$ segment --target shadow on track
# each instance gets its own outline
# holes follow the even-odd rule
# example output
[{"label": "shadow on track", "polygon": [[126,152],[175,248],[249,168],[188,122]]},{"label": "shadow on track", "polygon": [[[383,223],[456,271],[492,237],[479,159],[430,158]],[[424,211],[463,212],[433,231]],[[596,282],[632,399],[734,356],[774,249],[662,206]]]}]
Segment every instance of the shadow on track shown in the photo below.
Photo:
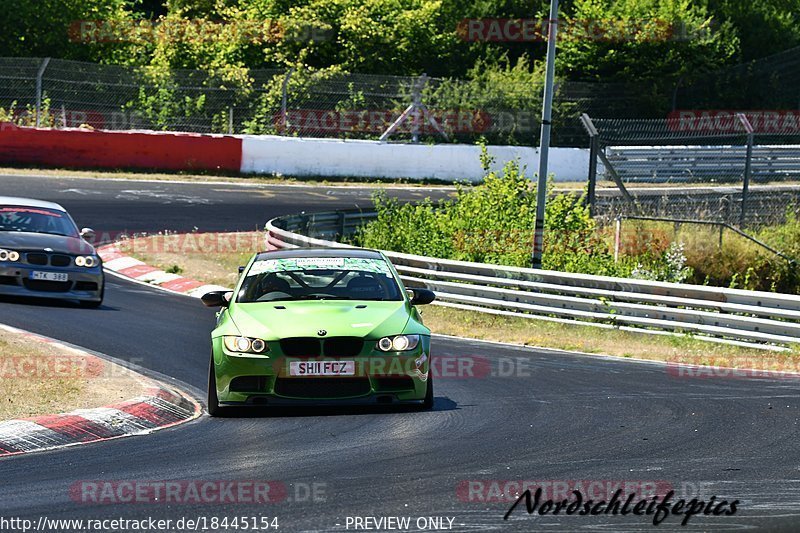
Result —
[{"label": "shadow on track", "polygon": [[82,307],[77,300],[66,299],[62,299],[39,298],[31,296],[18,296],[0,295],[0,303],[6,303],[14,305],[24,305],[40,307],[57,308],[64,308],[80,310],[91,312],[101,311],[118,311],[118,308],[110,306],[105,303],[96,308]]},{"label": "shadow on track", "polygon": [[[353,406],[280,406],[266,407],[262,406],[254,407],[224,407],[224,415],[214,418],[273,418],[296,417],[341,416],[402,413],[412,413],[423,414],[427,411],[420,411],[412,405],[355,405]],[[433,409],[429,412],[441,412],[459,409],[458,404],[446,397],[436,397]]]}]

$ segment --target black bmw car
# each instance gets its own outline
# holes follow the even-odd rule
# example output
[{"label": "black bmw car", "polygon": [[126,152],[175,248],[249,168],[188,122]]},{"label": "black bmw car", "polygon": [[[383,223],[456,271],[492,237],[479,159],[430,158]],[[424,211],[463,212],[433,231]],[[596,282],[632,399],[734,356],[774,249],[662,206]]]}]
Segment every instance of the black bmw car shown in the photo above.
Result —
[{"label": "black bmw car", "polygon": [[104,277],[102,263],[93,246],[87,240],[94,239],[94,233],[89,227],[79,231],[75,223],[65,209],[58,204],[31,199],[0,196],[0,294],[76,300],[84,307],[97,307],[102,304],[104,293]]}]

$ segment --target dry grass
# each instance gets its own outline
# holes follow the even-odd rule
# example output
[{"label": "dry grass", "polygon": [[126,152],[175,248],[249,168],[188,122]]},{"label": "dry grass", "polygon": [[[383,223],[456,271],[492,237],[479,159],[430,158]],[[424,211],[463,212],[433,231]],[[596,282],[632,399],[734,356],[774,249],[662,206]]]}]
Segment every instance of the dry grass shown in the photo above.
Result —
[{"label": "dry grass", "polygon": [[129,399],[143,393],[143,386],[135,374],[117,365],[92,357],[88,358],[47,343],[41,343],[19,334],[0,330],[0,404],[0,420],[4,420],[65,412],[80,408],[98,407]]},{"label": "dry grass", "polygon": [[[800,369],[800,350],[789,353],[778,353],[708,342],[692,338],[649,334],[496,315],[433,305],[422,308],[425,323],[436,333],[591,353],[683,363],[779,370],[794,370],[794,364]],[[178,265],[183,275],[205,282],[232,287],[238,278],[237,266],[247,263],[251,251],[241,252],[200,251],[180,235],[148,237],[129,244],[132,255],[145,262],[163,269]],[[222,234],[221,242],[263,242],[263,233],[252,232],[244,234]],[[154,247],[160,248],[158,253],[143,251]]]},{"label": "dry grass", "polygon": [[238,279],[238,266],[247,264],[252,254],[265,249],[264,232],[248,232],[212,234],[195,234],[155,235],[147,237],[139,237],[122,242],[119,246],[120,250],[150,265],[168,272],[175,273],[210,284],[232,287]]},{"label": "dry grass", "polygon": [[800,350],[782,353],[709,342],[693,338],[650,334],[497,315],[433,305],[422,309],[423,318],[427,326],[437,333],[488,340],[590,353],[699,365],[709,365],[739,368],[756,368],[766,370],[800,371]]}]

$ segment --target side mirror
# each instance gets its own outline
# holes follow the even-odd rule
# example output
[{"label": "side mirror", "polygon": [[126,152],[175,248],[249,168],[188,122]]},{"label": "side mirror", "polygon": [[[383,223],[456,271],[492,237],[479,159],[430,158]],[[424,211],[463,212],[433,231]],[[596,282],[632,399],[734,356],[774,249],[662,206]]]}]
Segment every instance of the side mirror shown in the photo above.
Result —
[{"label": "side mirror", "polygon": [[241,274],[243,273],[246,267],[244,266],[239,266],[238,269],[238,273]]},{"label": "side mirror", "polygon": [[82,228],[80,232],[80,236],[85,240],[91,242],[96,238],[96,234],[94,230],[90,228],[86,227],[88,228]]},{"label": "side mirror", "polygon": [[214,291],[204,294],[201,298],[201,300],[204,305],[208,307],[227,307],[230,303],[230,296],[233,293],[229,291]]},{"label": "side mirror", "polygon": [[413,289],[409,289],[409,295],[411,298],[410,305],[420,305],[429,304],[435,300],[435,293],[430,290],[422,288],[415,288]]}]

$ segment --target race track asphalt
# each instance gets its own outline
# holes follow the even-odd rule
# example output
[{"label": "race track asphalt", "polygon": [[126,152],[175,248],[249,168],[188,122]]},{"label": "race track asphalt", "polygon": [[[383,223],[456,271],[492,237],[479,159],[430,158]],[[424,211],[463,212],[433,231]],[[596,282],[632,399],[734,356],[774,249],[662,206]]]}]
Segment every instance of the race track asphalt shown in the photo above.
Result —
[{"label": "race track asphalt", "polygon": [[[679,517],[670,516],[657,528],[688,530],[796,530],[800,525],[799,380],[787,378],[694,378],[676,375],[662,365],[437,337],[433,340],[434,357],[460,359],[488,365],[492,372],[439,377],[433,412],[366,409],[255,411],[217,420],[205,416],[196,422],[150,435],[0,460],[0,518],[102,518],[278,516],[281,531],[344,531],[348,516],[452,516],[455,531],[521,531],[564,530],[651,531],[652,516],[529,516],[519,508],[506,523],[502,519],[511,502],[470,501],[459,488],[470,481],[509,480],[628,483],[651,483],[673,488],[680,496],[740,500],[734,516],[695,516],[682,528]],[[0,321],[115,356],[169,377],[195,396],[204,394],[213,314],[196,300],[159,291],[110,276],[106,303],[98,310],[81,309],[73,305],[13,300],[0,300]],[[369,201],[367,196],[329,194],[326,188],[287,189],[272,186],[266,195],[227,184],[216,192],[212,186],[30,178],[0,178],[0,194],[32,196],[64,203],[80,225],[140,231],[253,229],[276,214],[338,208]],[[286,488],[288,497],[273,503],[96,503],[80,501],[70,490],[83,481],[163,481],[271,480]],[[307,488],[315,488],[317,498],[307,497]],[[205,199],[196,203],[180,200],[189,197]]]}]

